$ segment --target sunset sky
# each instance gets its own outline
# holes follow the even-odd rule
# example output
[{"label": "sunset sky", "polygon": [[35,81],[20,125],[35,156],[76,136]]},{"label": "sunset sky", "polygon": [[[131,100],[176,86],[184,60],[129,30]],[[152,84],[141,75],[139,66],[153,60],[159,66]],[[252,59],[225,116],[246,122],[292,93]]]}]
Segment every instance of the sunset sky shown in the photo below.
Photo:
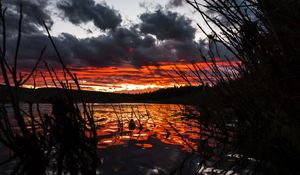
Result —
[{"label": "sunset sky", "polygon": [[[41,25],[44,20],[49,27],[55,42],[65,62],[72,72],[77,74],[81,84],[85,89],[92,90],[116,92],[137,92],[157,89],[186,83],[171,69],[176,65],[185,71],[191,73],[187,66],[191,66],[191,62],[197,62],[204,69],[208,69],[207,65],[203,64],[200,56],[199,49],[206,54],[208,50],[208,41],[198,29],[196,23],[204,24],[199,15],[183,0],[82,0],[23,0],[23,10],[22,37],[19,58],[19,70],[25,74],[32,68],[43,46],[48,46],[43,58],[57,73],[58,77],[64,77],[57,57],[47,37],[45,29]],[[7,59],[11,63],[16,45],[18,20],[19,16],[19,0],[3,0],[4,7],[8,8],[6,15],[7,27]],[[46,77],[47,85],[51,86],[51,80],[42,61],[37,70]],[[220,44],[219,49],[222,57],[234,57]],[[46,86],[41,76],[37,76],[37,83],[38,87]],[[27,83],[27,87],[32,87],[32,80]],[[221,65],[223,59],[219,59]]]}]

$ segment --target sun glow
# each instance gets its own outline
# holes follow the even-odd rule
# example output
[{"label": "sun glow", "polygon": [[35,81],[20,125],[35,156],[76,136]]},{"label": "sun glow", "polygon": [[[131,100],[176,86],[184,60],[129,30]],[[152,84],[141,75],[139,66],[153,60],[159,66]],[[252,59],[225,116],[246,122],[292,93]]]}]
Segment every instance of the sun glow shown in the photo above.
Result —
[{"label": "sun glow", "polygon": [[165,86],[161,86],[153,84],[146,85],[128,84],[120,84],[117,86],[113,86],[115,85],[105,87],[101,86],[92,86],[94,85],[88,86],[83,86],[83,89],[88,90],[98,91],[107,92],[119,92],[126,93],[128,92],[133,93],[148,92],[156,90],[161,88],[165,88]]},{"label": "sun glow", "polygon": [[[167,62],[160,62],[160,64],[137,67],[127,65],[118,67],[117,66],[103,67],[102,68],[96,67],[79,67],[81,68],[69,67],[71,73],[75,73],[83,90],[110,92],[135,93],[148,92],[163,88],[184,85],[189,83],[179,74],[183,73],[187,76],[191,84],[195,85],[199,84],[199,78],[192,72],[195,68],[193,64],[181,62],[175,64]],[[35,79],[37,88],[50,87],[55,87],[52,79],[48,72],[45,70],[41,71],[44,77],[38,75]],[[194,64],[200,69],[207,72],[206,76],[200,73],[203,80],[207,82],[207,77],[214,79],[210,69],[212,63],[206,63],[201,62]],[[237,66],[238,62],[230,62],[232,63],[218,61],[217,64],[220,70],[235,71],[233,67]],[[64,73],[61,69],[56,69],[55,72],[60,81],[64,82]],[[33,88],[34,82],[32,78],[24,87],[29,88]],[[59,84],[59,81],[55,80],[56,84]],[[176,72],[177,68],[181,73]],[[4,82],[1,79],[0,82]],[[72,84],[72,81],[68,82]]]}]

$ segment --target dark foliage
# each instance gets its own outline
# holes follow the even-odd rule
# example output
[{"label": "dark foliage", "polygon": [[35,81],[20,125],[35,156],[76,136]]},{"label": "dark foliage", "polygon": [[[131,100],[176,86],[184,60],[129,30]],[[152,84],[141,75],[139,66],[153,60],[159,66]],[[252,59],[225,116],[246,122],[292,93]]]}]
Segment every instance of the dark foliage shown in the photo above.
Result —
[{"label": "dark foliage", "polygon": [[[68,78],[72,80],[76,85],[79,97],[81,90],[76,77],[66,67],[54,43],[46,25],[45,26],[52,44],[55,49],[60,62],[66,75],[64,81],[60,80],[50,68],[46,65],[49,71],[50,76],[58,82],[62,91],[52,98],[52,102],[53,109],[51,114],[42,114],[38,102],[34,105],[30,101],[28,111],[24,111],[20,106],[21,102],[20,95],[22,92],[20,87],[32,78],[35,83],[36,69],[42,57],[46,47],[42,49],[37,61],[30,74],[24,76],[17,70],[18,66],[18,53],[21,46],[22,22],[22,4],[20,7],[20,14],[18,30],[18,37],[13,65],[8,64],[6,56],[6,24],[5,20],[6,8],[3,9],[0,1],[0,17],[2,29],[2,46],[0,49],[0,56],[1,74],[4,81],[7,97],[12,107],[13,114],[8,114],[4,105],[0,107],[0,138],[1,146],[4,146],[10,153],[5,161],[0,164],[3,168],[4,165],[8,173],[17,174],[39,175],[49,173],[61,175],[62,174],[95,174],[99,163],[97,152],[98,139],[96,133],[96,126],[94,121],[92,108],[86,104],[83,98],[75,102],[73,96],[70,92],[71,86],[68,82]],[[65,98],[58,98],[62,93]],[[34,93],[30,95],[38,95]]]},{"label": "dark foliage", "polygon": [[[237,66],[232,66],[231,70],[238,72],[237,74],[225,72],[215,64],[211,69],[217,81],[209,80],[215,86],[202,93],[200,105],[202,114],[199,119],[204,123],[203,129],[204,133],[203,149],[214,149],[206,143],[209,138],[214,138],[219,145],[214,148],[218,149],[229,146],[242,157],[238,163],[239,167],[249,161],[249,157],[257,160],[255,171],[266,174],[296,174],[300,172],[297,162],[299,162],[300,142],[300,121],[299,116],[300,96],[299,91],[300,83],[299,79],[300,55],[300,33],[298,29],[300,24],[300,16],[299,12],[300,5],[299,1],[287,0],[289,1],[273,0],[260,1],[254,0],[206,0],[202,2],[195,0],[187,0],[189,4],[193,6],[202,17],[210,31],[206,31],[199,24],[199,28],[208,36],[211,47],[221,43],[236,56],[235,60],[241,63]],[[223,57],[218,53],[209,52],[210,58],[205,57],[203,52],[202,54],[204,61],[211,60],[216,63],[215,57]],[[204,74],[208,74],[201,70],[194,71],[200,71]],[[211,128],[216,128],[214,132]],[[222,151],[219,155],[224,154]]]}]

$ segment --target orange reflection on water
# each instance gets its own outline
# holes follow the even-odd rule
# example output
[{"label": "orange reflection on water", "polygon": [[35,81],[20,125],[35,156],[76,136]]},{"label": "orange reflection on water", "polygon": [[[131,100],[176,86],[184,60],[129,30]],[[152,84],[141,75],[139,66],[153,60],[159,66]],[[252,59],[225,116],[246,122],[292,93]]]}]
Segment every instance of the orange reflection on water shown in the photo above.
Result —
[{"label": "orange reflection on water", "polygon": [[[127,146],[132,145],[144,149],[150,149],[155,145],[151,142],[152,138],[159,139],[162,143],[181,146],[183,150],[189,151],[193,150],[197,150],[197,146],[200,139],[199,129],[198,124],[194,121],[186,122],[181,114],[183,106],[178,105],[166,104],[115,104],[111,105],[103,104],[97,104],[95,107],[95,116],[97,119],[99,128],[97,132],[100,139],[98,148],[102,149],[116,145]],[[129,126],[131,122],[131,128]]]}]

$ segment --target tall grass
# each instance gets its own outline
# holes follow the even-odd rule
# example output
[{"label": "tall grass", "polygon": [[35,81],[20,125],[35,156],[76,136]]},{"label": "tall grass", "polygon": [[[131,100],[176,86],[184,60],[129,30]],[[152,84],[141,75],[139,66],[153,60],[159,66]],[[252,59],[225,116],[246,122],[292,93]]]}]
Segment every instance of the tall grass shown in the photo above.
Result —
[{"label": "tall grass", "polygon": [[[214,86],[203,91],[199,105],[203,115],[197,116],[203,124],[204,138],[213,137],[222,145],[230,145],[241,158],[240,165],[250,157],[259,160],[255,169],[260,173],[271,174],[295,174],[300,172],[298,167],[300,146],[300,122],[299,115],[300,95],[299,91],[300,83],[299,79],[300,73],[300,33],[298,29],[300,24],[300,15],[296,9],[300,9],[300,2],[291,0],[286,1],[276,0],[205,0],[201,1],[193,0],[186,0],[193,7],[205,22],[205,26],[198,25],[200,30],[207,36],[210,47],[208,53],[200,53],[204,62],[211,62],[210,71],[203,70],[199,67],[194,67],[195,76],[200,73]],[[239,65],[233,66],[225,71],[219,67],[215,58],[222,58],[229,62],[240,61]],[[220,45],[225,47],[235,57],[231,60],[218,49]],[[207,139],[203,139],[203,146],[209,150],[212,146],[207,146]],[[217,135],[216,130],[222,133]],[[213,75],[213,79],[207,75]],[[204,133],[210,131],[209,135]]]},{"label": "tall grass", "polygon": [[[6,53],[6,16],[6,8],[3,8],[0,2],[0,15],[2,31],[2,46],[0,50],[0,62],[2,77],[8,91],[13,112],[12,116],[9,116],[4,106],[0,108],[0,141],[11,153],[7,160],[1,163],[0,166],[13,167],[7,172],[13,174],[26,174],[30,175],[39,174],[96,174],[99,163],[97,152],[97,147],[98,141],[92,107],[87,104],[82,97],[79,104],[74,100],[72,90],[74,83],[77,91],[81,91],[76,75],[71,73],[65,64],[52,38],[46,25],[44,25],[52,45],[56,52],[59,61],[65,74],[63,79],[58,78],[53,69],[45,63],[54,85],[63,89],[63,94],[58,94],[52,101],[52,112],[50,115],[42,113],[38,104],[34,105],[29,102],[29,110],[25,111],[20,107],[19,88],[32,78],[35,86],[36,70],[44,54],[46,47],[43,47],[35,65],[27,76],[22,76],[18,69],[19,49],[21,47],[22,23],[23,16],[22,11],[22,5],[20,5],[20,12],[19,25],[17,35],[17,40],[15,53],[12,66],[8,64]],[[37,117],[33,112],[37,112]],[[81,109],[80,104],[83,112],[80,112]]]}]

